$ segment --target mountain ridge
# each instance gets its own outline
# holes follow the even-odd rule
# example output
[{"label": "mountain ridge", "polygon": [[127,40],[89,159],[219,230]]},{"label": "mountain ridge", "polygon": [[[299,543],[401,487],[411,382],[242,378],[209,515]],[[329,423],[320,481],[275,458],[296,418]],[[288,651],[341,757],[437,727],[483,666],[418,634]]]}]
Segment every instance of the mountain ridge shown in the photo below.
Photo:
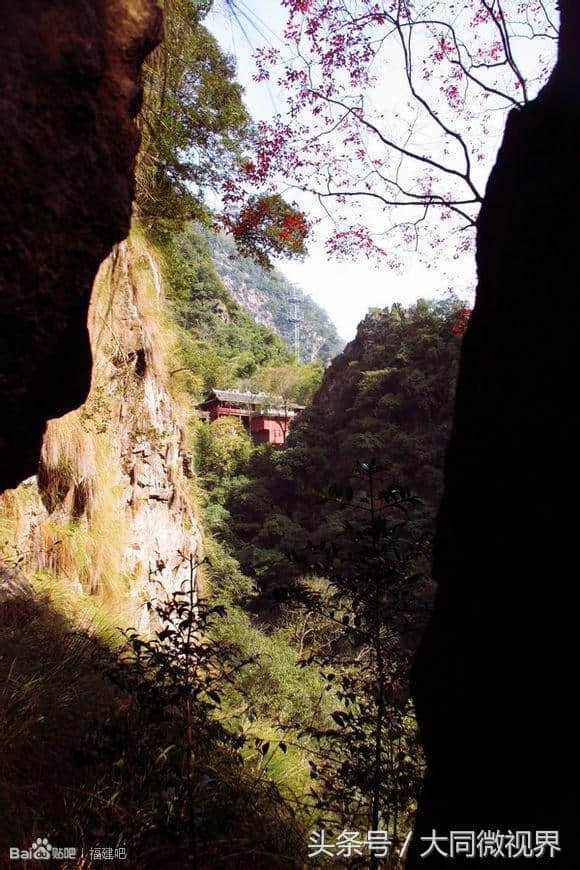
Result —
[{"label": "mountain ridge", "polygon": [[257,322],[278,333],[290,347],[294,347],[294,331],[292,298],[300,298],[300,362],[313,361],[319,357],[326,363],[343,350],[345,343],[327,312],[313,300],[311,296],[292,284],[276,269],[270,271],[238,253],[234,241],[224,234],[217,234],[197,226],[196,231],[202,236],[208,246],[216,270],[225,287],[242,307],[246,309]]}]

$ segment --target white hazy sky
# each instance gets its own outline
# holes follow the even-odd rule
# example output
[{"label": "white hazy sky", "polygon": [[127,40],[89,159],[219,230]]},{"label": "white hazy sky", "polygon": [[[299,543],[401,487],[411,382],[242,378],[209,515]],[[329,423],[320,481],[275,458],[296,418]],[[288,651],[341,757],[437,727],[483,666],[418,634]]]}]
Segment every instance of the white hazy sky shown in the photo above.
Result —
[{"label": "white hazy sky", "polygon": [[[461,298],[469,298],[475,286],[475,270],[472,254],[454,262],[429,268],[416,256],[408,255],[401,270],[393,271],[385,264],[377,264],[366,259],[345,262],[329,259],[321,245],[310,243],[308,256],[303,262],[277,260],[276,266],[289,280],[300,287],[327,311],[344,339],[349,340],[354,337],[358,324],[370,307],[383,307],[397,301],[408,304],[421,297],[438,297],[452,286]],[[241,32],[239,24],[229,18],[223,6],[219,2],[207,20],[207,24],[225,50],[236,57],[239,80],[245,88],[245,102],[255,121],[269,119],[273,114],[284,111],[284,102],[273,83],[255,83],[252,78],[256,68],[252,56],[255,49],[265,44],[266,39],[257,32],[252,21],[275,47],[282,48],[280,40],[287,16],[279,0],[239,0],[240,9],[247,10],[248,20],[241,18],[246,35]],[[386,80],[383,87],[389,88]]]}]

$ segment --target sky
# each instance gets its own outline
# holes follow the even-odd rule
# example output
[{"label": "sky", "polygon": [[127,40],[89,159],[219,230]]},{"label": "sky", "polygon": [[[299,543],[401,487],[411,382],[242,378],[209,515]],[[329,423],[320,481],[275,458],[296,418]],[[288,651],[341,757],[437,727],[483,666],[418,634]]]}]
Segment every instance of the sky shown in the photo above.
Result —
[{"label": "sky", "polygon": [[[384,307],[398,301],[407,305],[419,298],[440,298],[452,288],[462,300],[472,298],[475,285],[475,265],[472,253],[428,266],[418,256],[407,255],[398,269],[394,270],[385,262],[370,261],[364,258],[345,262],[328,258],[321,243],[309,242],[309,253],[303,261],[277,260],[275,265],[290,281],[299,287],[327,311],[344,340],[353,339],[358,324],[371,307]],[[224,50],[233,55],[237,60],[238,79],[245,89],[245,102],[254,120],[268,120],[278,112],[284,112],[283,94],[277,92],[275,83],[255,83],[252,77],[255,71],[253,52],[268,40],[276,47],[280,47],[287,14],[279,0],[237,0],[239,9],[248,16],[241,18],[245,33],[240,28],[240,24],[229,16],[223,0],[218,2],[206,22]],[[385,106],[398,86],[387,74],[381,81],[382,92],[374,93],[374,99],[384,99]],[[498,126],[494,143],[487,143],[496,151],[501,131]]]}]

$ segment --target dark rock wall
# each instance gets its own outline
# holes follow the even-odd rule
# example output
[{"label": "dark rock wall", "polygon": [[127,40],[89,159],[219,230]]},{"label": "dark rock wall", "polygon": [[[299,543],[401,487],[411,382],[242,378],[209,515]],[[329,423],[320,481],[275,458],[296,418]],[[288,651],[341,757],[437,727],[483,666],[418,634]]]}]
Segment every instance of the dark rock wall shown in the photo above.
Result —
[{"label": "dark rock wall", "polygon": [[161,13],[153,0],[3,0],[0,34],[0,165],[3,187],[0,207],[0,490],[14,485],[35,472],[45,421],[78,406],[85,398],[90,384],[91,360],[86,321],[92,283],[100,262],[128,232],[133,194],[134,163],[140,140],[133,120],[141,105],[140,63],[161,37]]},{"label": "dark rock wall", "polygon": [[[578,525],[576,501],[579,487],[580,273],[578,250],[580,235],[580,93],[579,86],[580,4],[562,3],[562,31],[559,62],[546,89],[530,106],[511,113],[496,166],[491,176],[478,226],[478,285],[476,306],[463,344],[453,432],[446,462],[445,492],[439,519],[433,568],[439,588],[434,616],[417,657],[413,690],[430,769],[416,825],[415,854],[408,866],[448,866],[442,857],[419,859],[417,852],[427,848],[417,840],[435,828],[444,836],[451,830],[560,830],[562,843],[561,858],[536,860],[534,866],[580,867],[577,675]],[[478,866],[478,861],[457,859],[452,866]]]}]

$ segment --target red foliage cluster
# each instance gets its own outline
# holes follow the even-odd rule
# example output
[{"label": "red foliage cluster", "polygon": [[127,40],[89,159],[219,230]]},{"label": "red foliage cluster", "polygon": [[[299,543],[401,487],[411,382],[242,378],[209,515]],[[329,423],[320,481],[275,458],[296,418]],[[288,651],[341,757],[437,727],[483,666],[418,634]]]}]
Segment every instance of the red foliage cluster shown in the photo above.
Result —
[{"label": "red foliage cluster", "polygon": [[298,214],[289,215],[284,218],[281,223],[280,233],[280,237],[285,240],[289,240],[295,237],[305,240],[309,230],[306,220],[303,214],[297,213]]},{"label": "red foliage cluster", "polygon": [[307,13],[309,9],[312,4],[312,0],[283,0],[283,5],[287,6],[291,11],[293,13]]},{"label": "red foliage cluster", "polygon": [[302,256],[305,252],[305,241],[310,231],[310,227],[305,217],[295,206],[288,203],[278,194],[254,196],[247,200],[237,213],[228,215],[224,220],[226,227],[232,234],[241,252],[249,256],[254,256],[261,262],[267,262],[270,254],[280,254],[286,256]]},{"label": "red foliage cluster", "polygon": [[375,243],[370,232],[367,228],[360,226],[354,226],[344,231],[337,231],[328,239],[326,247],[329,254],[340,257],[346,258],[363,253],[368,257],[383,256],[387,255],[386,250]]},{"label": "red foliage cluster", "polygon": [[240,239],[248,236],[257,229],[268,215],[268,208],[266,203],[263,199],[258,199],[242,208],[236,220],[231,222],[230,230],[235,239]]},{"label": "red foliage cluster", "polygon": [[468,306],[464,305],[457,313],[457,317],[450,330],[456,335],[464,335],[467,329],[468,324],[472,311]]}]

